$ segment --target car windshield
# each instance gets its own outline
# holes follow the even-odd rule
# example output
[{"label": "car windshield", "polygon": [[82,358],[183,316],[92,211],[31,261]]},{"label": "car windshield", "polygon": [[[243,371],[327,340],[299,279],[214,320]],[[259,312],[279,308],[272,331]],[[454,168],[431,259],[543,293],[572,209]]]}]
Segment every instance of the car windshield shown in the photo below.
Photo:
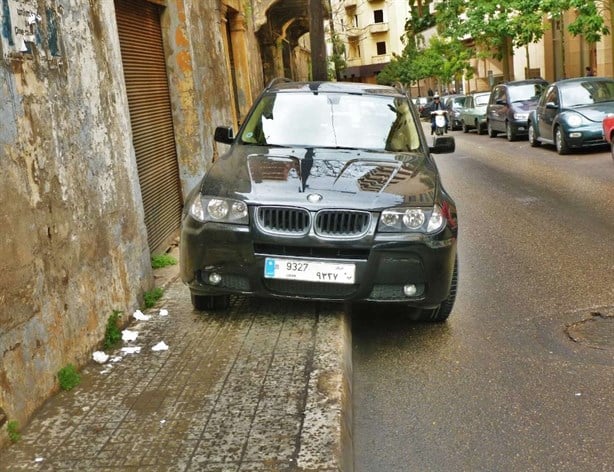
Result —
[{"label": "car windshield", "polygon": [[528,84],[512,86],[509,87],[509,96],[511,102],[519,102],[523,101],[536,100],[539,98],[545,87],[545,84],[541,83],[536,83],[534,84]]},{"label": "car windshield", "polygon": [[593,104],[603,102],[614,101],[614,80],[600,80],[596,81],[584,81],[566,86],[561,88],[561,104],[565,107],[572,107],[582,105]]},{"label": "car windshield", "polygon": [[420,149],[419,133],[407,99],[400,97],[351,94],[343,93],[282,93],[269,94],[262,97],[245,126],[240,137],[243,143],[257,145],[344,148],[353,148],[401,152],[406,151],[415,151]]},{"label": "car windshield", "polygon": [[484,94],[482,95],[475,95],[475,106],[477,107],[482,106],[486,106],[488,103],[490,94]]}]

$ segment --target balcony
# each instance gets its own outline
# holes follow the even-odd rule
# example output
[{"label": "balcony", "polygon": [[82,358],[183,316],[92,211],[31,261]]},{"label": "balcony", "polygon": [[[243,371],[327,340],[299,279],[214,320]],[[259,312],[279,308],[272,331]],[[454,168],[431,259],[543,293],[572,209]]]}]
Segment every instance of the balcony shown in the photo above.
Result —
[{"label": "balcony", "polygon": [[391,60],[391,55],[389,54],[383,54],[381,55],[371,56],[371,63],[374,64],[380,64],[389,63]]},{"label": "balcony", "polygon": [[385,33],[389,31],[389,27],[388,23],[373,23],[368,26],[368,30],[371,35],[376,34]]},{"label": "balcony", "polygon": [[356,27],[351,27],[353,28],[348,28],[345,32],[349,41],[353,40],[357,40],[360,37],[361,33],[361,29]]},{"label": "balcony", "polygon": [[355,9],[357,5],[357,0],[344,0],[344,6],[346,10]]}]

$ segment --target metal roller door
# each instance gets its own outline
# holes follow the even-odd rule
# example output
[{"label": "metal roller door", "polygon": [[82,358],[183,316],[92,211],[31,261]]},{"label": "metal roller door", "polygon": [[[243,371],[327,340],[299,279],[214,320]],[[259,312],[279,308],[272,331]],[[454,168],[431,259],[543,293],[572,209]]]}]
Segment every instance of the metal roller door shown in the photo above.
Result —
[{"label": "metal roller door", "polygon": [[170,99],[160,21],[161,7],[143,0],[115,0],[116,15],[126,87],[127,91],[135,152],[144,208],[149,248],[152,253],[164,251],[177,233],[180,224],[182,201]]}]

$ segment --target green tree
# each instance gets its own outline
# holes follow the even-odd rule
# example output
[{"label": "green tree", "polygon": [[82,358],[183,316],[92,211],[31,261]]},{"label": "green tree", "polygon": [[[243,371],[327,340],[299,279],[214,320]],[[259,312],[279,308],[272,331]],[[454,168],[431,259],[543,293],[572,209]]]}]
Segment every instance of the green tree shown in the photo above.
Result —
[{"label": "green tree", "polygon": [[433,37],[426,48],[419,50],[410,38],[401,56],[394,55],[392,61],[378,74],[378,82],[384,84],[399,82],[407,84],[429,77],[435,77],[442,85],[447,85],[464,74],[471,76],[472,72],[470,61],[472,51],[458,41],[437,37]]},{"label": "green tree", "polygon": [[501,61],[505,80],[510,80],[511,73],[507,59],[513,55],[513,46],[520,47],[535,42],[543,36],[544,30],[543,12],[539,10],[540,0],[511,0],[505,3],[498,0],[449,0],[438,5],[437,10],[437,23],[442,36],[459,40],[466,38],[471,38],[477,49],[486,54]]},{"label": "green tree", "polygon": [[542,38],[548,23],[544,21],[546,17],[557,17],[570,10],[576,12],[576,19],[566,26],[572,35],[583,35],[588,42],[597,42],[605,35],[610,34],[610,25],[606,25],[604,18],[604,11],[612,8],[612,0],[511,0],[504,2],[497,0],[447,0],[437,5],[436,21],[440,32],[443,36],[457,39],[471,38],[480,51],[502,61],[504,78],[509,81],[511,73],[508,60],[512,56],[514,47],[522,47],[538,41]]}]

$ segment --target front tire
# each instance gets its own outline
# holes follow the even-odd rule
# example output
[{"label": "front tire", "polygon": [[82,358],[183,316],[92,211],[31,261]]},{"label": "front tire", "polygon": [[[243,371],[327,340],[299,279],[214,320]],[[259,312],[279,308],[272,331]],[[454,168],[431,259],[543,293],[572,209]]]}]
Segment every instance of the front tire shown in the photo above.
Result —
[{"label": "front tire", "polygon": [[614,141],[611,141],[610,143],[611,149],[611,153],[613,161],[614,159]]},{"label": "front tire", "polygon": [[479,124],[477,120],[476,119],[475,125],[477,134],[479,135],[483,135],[485,132],[485,131],[484,127]]},{"label": "front tire", "polygon": [[506,124],[506,134],[507,140],[511,142],[516,140],[517,136],[516,132],[512,126],[508,121]]},{"label": "front tire", "polygon": [[463,120],[461,125],[463,133],[467,133],[469,132],[469,128],[468,127],[464,121]]},{"label": "front tire", "polygon": [[422,321],[433,322],[445,322],[448,318],[452,311],[456,297],[458,281],[458,261],[455,261],[449,293],[447,298],[437,307],[433,309],[424,311],[421,317]]},{"label": "front tire", "polygon": [[230,295],[198,295],[192,293],[191,296],[192,304],[195,310],[200,311],[210,311],[222,310],[227,309],[230,305]]},{"label": "front tire", "polygon": [[537,147],[541,145],[541,142],[537,140],[537,137],[535,133],[535,130],[532,123],[529,122],[528,129],[528,137],[529,143],[531,147]]},{"label": "front tire", "polygon": [[555,141],[556,149],[559,155],[564,155],[569,153],[569,147],[566,142],[562,132],[559,126],[555,129]]},{"label": "front tire", "polygon": [[487,126],[488,134],[490,138],[495,138],[497,135],[497,131],[493,130],[490,121],[489,121]]}]

